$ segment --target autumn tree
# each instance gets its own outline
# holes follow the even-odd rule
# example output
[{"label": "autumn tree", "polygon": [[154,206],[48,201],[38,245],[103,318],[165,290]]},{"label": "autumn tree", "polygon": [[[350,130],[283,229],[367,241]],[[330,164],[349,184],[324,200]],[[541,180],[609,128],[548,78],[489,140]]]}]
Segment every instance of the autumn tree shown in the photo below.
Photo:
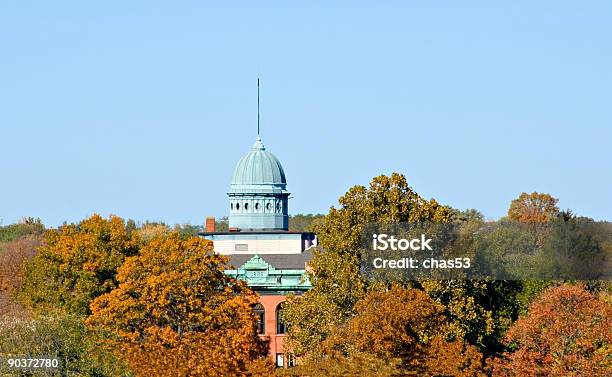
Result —
[{"label": "autumn tree", "polygon": [[[330,358],[337,358],[341,367],[343,360],[354,359],[359,360],[369,355],[369,360],[378,360],[387,365],[394,365],[401,374],[470,376],[481,375],[481,354],[473,347],[466,344],[459,338],[448,338],[447,328],[448,324],[445,314],[445,307],[433,301],[423,290],[402,287],[395,285],[388,290],[372,290],[362,299],[358,301],[355,307],[355,315],[342,326],[337,326],[323,344],[323,357],[308,359],[302,368],[304,374],[311,375],[311,370],[318,371],[320,362]],[[353,375],[364,375],[358,371]]]},{"label": "autumn tree", "polygon": [[163,236],[170,233],[171,231],[169,227],[166,224],[154,222],[147,222],[138,227],[134,230],[142,241],[147,242],[157,237]]},{"label": "autumn tree", "polygon": [[301,296],[289,296],[283,308],[283,313],[285,320],[288,324],[288,336],[286,340],[295,354],[302,355],[309,353],[315,355],[320,354],[322,341],[326,339],[332,331],[346,319],[353,315],[356,302],[365,296],[366,290],[366,283],[359,274],[359,264],[354,256],[326,252],[319,249],[309,264],[311,284],[315,287]]},{"label": "autumn tree", "polygon": [[533,192],[530,194],[523,192],[520,196],[512,201],[508,213],[508,217],[512,220],[527,223],[544,223],[556,218],[559,213],[559,209],[556,205],[559,200],[548,194],[544,193]]},{"label": "autumn tree", "polygon": [[509,376],[609,376],[612,369],[612,304],[608,298],[598,297],[587,291],[581,285],[562,285],[545,290],[529,307],[528,313],[514,324],[507,333],[507,340],[511,350],[492,362],[495,374]]},{"label": "autumn tree", "polygon": [[[482,215],[475,211],[460,212],[431,200],[424,199],[411,188],[403,175],[393,173],[392,175],[375,177],[369,187],[355,186],[339,199],[340,207],[332,208],[315,230],[324,252],[315,253],[314,259],[309,264],[311,281],[314,287],[302,296],[289,299],[284,311],[286,320],[290,324],[287,341],[297,354],[320,353],[322,341],[326,339],[336,326],[341,326],[356,313],[354,304],[365,296],[366,291],[382,288],[365,280],[360,274],[360,243],[364,227],[371,223],[392,224],[402,222],[428,222],[464,224],[468,228],[476,230],[482,223]],[[409,281],[406,286],[415,286],[426,291],[433,300],[446,307],[448,319],[455,323],[452,327],[455,336],[464,338],[484,351],[494,353],[501,349],[500,339],[510,320],[517,315],[512,300],[515,291],[520,288],[512,282],[444,281],[432,281],[419,284]]]},{"label": "autumn tree", "polygon": [[212,242],[196,237],[185,238],[176,233],[155,238],[142,247],[139,254],[128,258],[118,272],[118,287],[94,300],[91,305],[92,314],[86,322],[92,327],[101,329],[109,333],[108,342],[121,351],[134,372],[140,376],[164,375],[169,376],[205,376],[257,374],[253,369],[264,370],[270,366],[269,362],[262,358],[267,349],[259,338],[255,327],[256,319],[252,309],[257,299],[244,283],[230,277],[224,273],[225,258],[212,252]]},{"label": "autumn tree", "polygon": [[60,228],[47,231],[45,237],[46,244],[40,248],[38,254],[26,264],[24,282],[19,294],[20,300],[27,305],[39,310],[60,309],[68,313],[83,314],[89,313],[89,304],[96,297],[110,291],[117,286],[116,274],[117,268],[121,266],[126,256],[135,254],[138,249],[138,240],[133,233],[129,232],[124,221],[115,215],[106,220],[97,214],[76,224],[65,225]]},{"label": "autumn tree", "polygon": [[372,179],[369,188],[360,185],[350,188],[346,194],[339,198],[340,208],[332,207],[322,223],[315,228],[320,244],[325,250],[340,253],[351,253],[358,249],[364,227],[367,223],[378,223],[389,224],[403,222],[450,222],[452,218],[452,211],[450,207],[441,205],[434,199],[428,200],[420,196],[409,186],[405,177],[397,172],[389,176],[381,175]]},{"label": "autumn tree", "polygon": [[367,284],[359,274],[359,248],[364,227],[369,223],[379,222],[385,224],[409,221],[413,222],[426,221],[451,222],[451,208],[440,205],[434,199],[426,200],[411,189],[403,175],[394,173],[390,176],[382,175],[374,178],[369,187],[355,186],[339,199],[339,208],[332,207],[322,221],[317,221],[315,228],[319,242],[325,251],[321,253],[315,253],[314,259],[309,263],[313,288],[302,297],[290,299],[285,310],[286,321],[290,324],[288,341],[296,350],[314,353],[318,352],[320,341],[326,338],[332,329],[350,317],[354,312],[354,304],[364,296]]},{"label": "autumn tree", "polygon": [[0,291],[10,292],[15,290],[20,287],[23,279],[23,275],[22,270],[23,264],[36,255],[36,251],[43,244],[43,236],[35,234],[33,235],[26,235],[4,244],[4,249],[0,254]]}]

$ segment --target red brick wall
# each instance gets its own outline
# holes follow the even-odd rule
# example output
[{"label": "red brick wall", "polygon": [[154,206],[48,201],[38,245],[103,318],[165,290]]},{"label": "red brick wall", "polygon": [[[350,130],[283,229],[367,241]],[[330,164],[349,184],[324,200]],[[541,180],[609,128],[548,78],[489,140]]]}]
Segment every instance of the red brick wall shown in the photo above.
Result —
[{"label": "red brick wall", "polygon": [[284,302],[287,296],[271,296],[265,295],[259,297],[259,302],[263,305],[265,312],[265,332],[263,336],[269,341],[269,355],[276,364],[276,354],[280,353],[284,354],[283,343],[285,334],[276,334],[277,329],[276,322],[276,309],[279,303]]}]

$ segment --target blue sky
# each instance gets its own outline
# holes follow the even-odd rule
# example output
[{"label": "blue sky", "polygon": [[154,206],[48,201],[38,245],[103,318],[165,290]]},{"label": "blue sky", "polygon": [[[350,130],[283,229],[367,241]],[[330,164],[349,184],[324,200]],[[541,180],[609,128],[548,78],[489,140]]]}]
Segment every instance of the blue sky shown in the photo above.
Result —
[{"label": "blue sky", "polygon": [[374,175],[402,172],[419,194],[456,207],[480,209],[489,219],[505,215],[510,201],[524,191],[548,192],[560,199],[559,206],[596,219],[612,219],[612,5],[608,2],[543,1],[485,2],[234,2],[87,2],[8,1],[0,3],[0,151],[3,169],[0,188],[0,218],[5,225],[25,216],[41,217],[49,226],[78,220],[96,212],[143,220],[161,220],[170,223],[202,223],[206,215],[224,216],[228,211],[227,191],[234,164],[250,149],[256,134],[256,78],[262,77],[261,119],[264,144],[283,162],[292,196],[289,213],[325,213],[350,186],[367,183]]}]

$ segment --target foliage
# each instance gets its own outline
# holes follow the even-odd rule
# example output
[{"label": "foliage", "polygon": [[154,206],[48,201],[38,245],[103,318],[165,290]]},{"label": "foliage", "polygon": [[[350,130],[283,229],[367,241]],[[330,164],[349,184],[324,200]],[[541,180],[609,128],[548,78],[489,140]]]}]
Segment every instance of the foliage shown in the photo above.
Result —
[{"label": "foliage", "polygon": [[112,354],[96,346],[97,339],[95,333],[88,331],[80,318],[74,315],[55,314],[40,316],[33,318],[19,319],[11,317],[0,317],[0,355],[22,355],[56,357],[60,359],[58,375],[92,376],[101,377],[106,376],[113,377],[130,375],[126,366]]},{"label": "foliage", "polygon": [[544,223],[556,218],[559,213],[559,209],[556,205],[559,200],[546,193],[534,192],[530,194],[523,192],[518,198],[513,200],[508,211],[508,216],[511,220],[528,223]]},{"label": "foliage", "polygon": [[[364,296],[366,290],[382,289],[363,280],[359,273],[359,246],[362,229],[367,223],[376,222],[385,223],[408,222],[457,222],[469,229],[477,229],[482,223],[482,215],[472,210],[461,212],[439,204],[434,200],[425,200],[409,187],[404,176],[394,173],[390,177],[384,176],[375,177],[369,187],[355,186],[340,198],[340,209],[333,208],[316,229],[320,245],[326,250],[322,253],[315,253],[315,257],[309,264],[313,288],[302,296],[290,299],[285,308],[285,320],[290,324],[288,342],[298,355],[321,353],[321,343],[339,326],[356,314],[355,303]],[[510,282],[431,281],[419,286],[435,300],[446,307],[446,314],[450,322],[449,331],[458,338],[465,339],[485,352],[498,352],[501,348],[501,337],[511,320],[517,317],[518,311],[513,299],[520,286]]]},{"label": "foliage", "polygon": [[197,237],[184,239],[177,232],[163,237],[158,237],[145,244],[138,255],[128,258],[118,272],[119,286],[112,291],[95,299],[91,304],[92,314],[88,319],[88,324],[106,331],[109,335],[108,341],[120,350],[137,375],[147,376],[171,373],[177,375],[236,375],[252,372],[252,368],[265,369],[265,363],[258,359],[265,354],[266,347],[257,335],[255,325],[256,318],[250,307],[257,301],[245,284],[226,275],[222,267],[227,259],[214,253],[210,242]]},{"label": "foliage", "polygon": [[42,236],[34,234],[22,236],[16,240],[6,243],[4,252],[0,253],[0,292],[5,291],[12,292],[19,288],[23,279],[23,264],[34,256],[38,247],[42,245],[43,241]]},{"label": "foliage", "polygon": [[612,369],[612,304],[604,298],[599,298],[578,285],[562,285],[545,290],[529,307],[528,313],[517,321],[508,331],[507,338],[512,350],[492,362],[496,374],[511,376],[609,376]]},{"label": "foliage", "polygon": [[313,231],[313,227],[315,226],[323,219],[324,215],[320,214],[299,214],[295,215],[289,215],[289,231],[304,232],[309,232]]},{"label": "foliage", "polygon": [[46,245],[39,249],[39,253],[26,264],[24,282],[19,294],[20,301],[36,310],[60,309],[68,313],[81,314],[89,314],[89,304],[95,297],[108,292],[117,286],[116,271],[127,256],[135,254],[138,249],[138,240],[134,232],[129,232],[124,221],[120,218],[115,216],[105,219],[98,215],[94,215],[78,224],[65,225],[57,230],[46,231]]},{"label": "foliage", "polygon": [[168,234],[171,232],[170,228],[166,225],[162,223],[146,222],[139,227],[135,229],[135,231],[142,242],[147,242],[157,237],[163,236]]},{"label": "foliage", "polygon": [[288,336],[286,340],[295,354],[302,355],[308,352],[315,354],[320,352],[321,342],[332,332],[335,327],[353,315],[355,303],[363,297],[366,291],[366,285],[359,275],[358,265],[353,256],[342,254],[324,252],[317,250],[314,258],[309,264],[310,278],[314,287],[302,296],[293,296],[288,298],[284,306],[283,314],[285,321],[288,325]]},{"label": "foliage", "polygon": [[341,352],[329,352],[322,358],[313,362],[308,362],[286,370],[278,370],[277,376],[289,376],[330,377],[345,377],[349,376],[372,377],[388,377],[404,375],[398,367],[400,360],[383,360],[375,355],[368,353],[353,352],[350,356],[343,355]]},{"label": "foliage", "polygon": [[424,281],[420,285],[434,300],[445,306],[445,313],[449,320],[449,332],[452,336],[464,339],[469,343],[477,346],[486,356],[497,353],[503,350],[502,338],[505,332],[518,315],[520,307],[517,302],[516,296],[521,292],[522,286],[520,282],[510,281]]},{"label": "foliage", "polygon": [[475,209],[471,209],[463,210],[452,209],[452,214],[453,222],[459,224],[468,222],[473,223],[480,223],[480,224],[484,222],[484,215],[479,211]]},{"label": "foliage", "polygon": [[434,301],[422,290],[392,286],[388,291],[372,291],[356,304],[355,316],[348,320],[345,325],[336,327],[323,345],[323,357],[319,359],[308,358],[303,367],[309,375],[309,368],[317,370],[321,359],[335,358],[338,353],[343,357],[359,357],[370,354],[370,359],[376,358],[390,365],[394,365],[405,374],[412,373],[419,375],[438,375],[471,376],[481,374],[481,355],[475,348],[464,344],[460,339],[449,340],[446,336],[448,323],[444,314],[445,308]]},{"label": "foliage", "polygon": [[30,217],[22,219],[21,223],[4,226],[0,226],[0,243],[5,243],[14,241],[24,236],[31,235],[39,235],[44,234],[45,228],[40,219],[36,219]]},{"label": "foliage", "polygon": [[215,221],[215,228],[217,232],[225,232],[229,230],[229,221],[227,216],[220,218],[221,219]]},{"label": "foliage", "polygon": [[362,186],[355,186],[339,199],[340,209],[332,207],[326,216],[324,222],[315,228],[320,244],[326,251],[338,253],[351,253],[358,249],[363,228],[367,223],[430,222],[450,222],[452,217],[452,211],[449,207],[438,204],[435,199],[427,200],[418,195],[408,184],[404,176],[393,172],[391,176],[383,175],[373,178],[369,188]]}]

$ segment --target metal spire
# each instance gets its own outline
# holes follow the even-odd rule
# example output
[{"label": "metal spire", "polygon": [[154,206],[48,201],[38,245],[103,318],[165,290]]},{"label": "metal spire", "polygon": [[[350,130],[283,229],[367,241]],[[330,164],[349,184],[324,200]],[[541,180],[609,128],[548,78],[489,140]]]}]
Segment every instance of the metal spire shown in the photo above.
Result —
[{"label": "metal spire", "polygon": [[257,134],[259,138],[260,130],[260,96],[259,92],[260,82],[259,84],[260,79],[258,77],[257,82]]}]

